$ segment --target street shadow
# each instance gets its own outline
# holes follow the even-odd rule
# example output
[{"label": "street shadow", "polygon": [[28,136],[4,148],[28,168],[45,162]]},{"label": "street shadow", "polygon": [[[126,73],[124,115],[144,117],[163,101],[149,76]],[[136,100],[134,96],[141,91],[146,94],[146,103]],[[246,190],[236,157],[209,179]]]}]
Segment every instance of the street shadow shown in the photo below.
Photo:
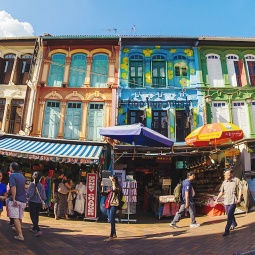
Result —
[{"label": "street shadow", "polygon": [[[93,254],[129,255],[148,254],[154,254],[158,255],[175,254],[179,255],[183,254],[212,255],[237,255],[248,251],[254,248],[255,232],[255,223],[245,224],[231,232],[229,236],[223,237],[222,232],[218,234],[211,233],[208,226],[203,233],[202,228],[213,223],[216,228],[218,223],[223,232],[222,222],[227,219],[220,219],[218,220],[213,220],[208,223],[204,223],[200,228],[191,229],[185,226],[179,229],[174,229],[170,228],[168,232],[164,226],[160,226],[156,229],[163,229],[159,233],[145,234],[143,225],[139,224],[129,227],[129,225],[117,224],[117,233],[121,228],[121,236],[110,242],[103,242],[106,236],[99,233],[106,233],[105,228],[110,229],[110,225],[93,223],[95,227],[95,234],[86,234],[86,224],[76,227],[76,229],[72,229],[72,223],[67,230],[66,222],[62,221],[65,228],[51,226],[49,220],[47,224],[42,223],[43,236],[36,238],[29,230],[30,224],[25,224],[24,234],[25,238],[25,242],[19,242],[13,239],[13,234],[7,221],[0,219],[1,235],[9,241],[1,243],[1,249],[8,249],[13,252],[5,254],[15,254],[14,249],[19,249],[18,255],[29,254],[48,255]],[[237,223],[241,222],[241,218],[237,218]],[[138,229],[140,234],[135,234]]]}]

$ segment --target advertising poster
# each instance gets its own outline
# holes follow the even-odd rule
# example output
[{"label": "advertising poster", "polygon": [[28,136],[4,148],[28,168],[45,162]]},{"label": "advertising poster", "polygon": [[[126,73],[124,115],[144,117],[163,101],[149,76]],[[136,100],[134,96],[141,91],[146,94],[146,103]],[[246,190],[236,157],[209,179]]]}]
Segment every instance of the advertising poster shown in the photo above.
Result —
[{"label": "advertising poster", "polygon": [[117,176],[120,184],[122,188],[123,185],[124,180],[125,182],[126,176],[126,170],[113,170],[113,174]]}]

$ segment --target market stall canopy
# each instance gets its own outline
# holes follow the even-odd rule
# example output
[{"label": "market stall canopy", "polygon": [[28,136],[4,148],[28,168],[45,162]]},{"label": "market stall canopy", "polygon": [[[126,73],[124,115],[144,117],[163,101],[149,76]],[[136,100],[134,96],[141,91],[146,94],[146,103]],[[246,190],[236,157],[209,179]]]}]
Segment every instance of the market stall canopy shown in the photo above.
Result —
[{"label": "market stall canopy", "polygon": [[215,123],[211,124],[207,124],[192,131],[185,139],[186,145],[197,146],[219,145],[223,144],[236,141],[242,139],[244,135],[242,130],[237,126],[231,123]]},{"label": "market stall canopy", "polygon": [[35,159],[50,161],[55,161],[75,163],[95,163],[98,161],[101,154],[106,143],[87,142],[56,139],[29,137],[10,135],[5,135],[0,138],[0,154],[2,155]]},{"label": "market stall canopy", "polygon": [[99,133],[103,136],[123,142],[131,144],[147,146],[162,147],[172,147],[174,143],[173,141],[159,133],[146,127],[145,127],[140,123],[137,124],[129,125],[114,126],[103,128],[100,129]]}]

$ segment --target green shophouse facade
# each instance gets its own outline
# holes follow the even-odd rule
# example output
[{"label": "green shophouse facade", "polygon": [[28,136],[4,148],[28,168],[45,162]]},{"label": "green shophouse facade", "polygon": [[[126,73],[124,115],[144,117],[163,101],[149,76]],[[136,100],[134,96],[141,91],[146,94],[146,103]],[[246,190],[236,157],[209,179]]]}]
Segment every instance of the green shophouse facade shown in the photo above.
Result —
[{"label": "green shophouse facade", "polygon": [[204,123],[225,122],[232,122],[244,130],[244,138],[238,145],[242,153],[242,159],[244,163],[246,171],[250,171],[252,167],[252,159],[254,156],[249,148],[253,143],[255,136],[255,39],[229,38],[215,38],[199,37],[198,51],[200,62],[202,86],[204,111]]}]

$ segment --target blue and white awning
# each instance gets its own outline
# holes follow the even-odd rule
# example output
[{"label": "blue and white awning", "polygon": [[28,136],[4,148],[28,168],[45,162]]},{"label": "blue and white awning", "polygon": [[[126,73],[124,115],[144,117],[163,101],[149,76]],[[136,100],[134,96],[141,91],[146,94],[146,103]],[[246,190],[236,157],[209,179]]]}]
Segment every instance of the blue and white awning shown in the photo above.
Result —
[{"label": "blue and white awning", "polygon": [[44,160],[57,161],[76,163],[79,161],[81,163],[89,163],[94,161],[98,161],[103,149],[103,145],[83,144],[79,143],[57,142],[52,142],[47,139],[46,141],[42,140],[21,139],[17,138],[3,137],[0,141],[0,154],[10,156]]}]

